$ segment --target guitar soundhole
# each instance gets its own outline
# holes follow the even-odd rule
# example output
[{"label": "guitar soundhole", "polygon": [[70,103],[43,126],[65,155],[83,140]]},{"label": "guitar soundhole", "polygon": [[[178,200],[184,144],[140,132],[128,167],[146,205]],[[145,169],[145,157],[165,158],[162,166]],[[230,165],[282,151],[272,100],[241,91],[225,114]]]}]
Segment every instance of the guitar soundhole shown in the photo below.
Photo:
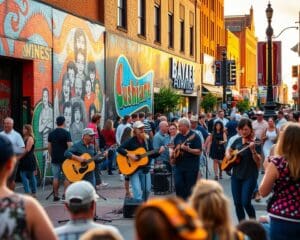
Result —
[{"label": "guitar soundhole", "polygon": [[141,155],[137,154],[139,155],[136,155],[137,159],[140,160],[141,159]]},{"label": "guitar soundhole", "polygon": [[88,169],[88,168],[87,164],[86,166],[84,166],[79,169],[79,173],[82,174]]}]

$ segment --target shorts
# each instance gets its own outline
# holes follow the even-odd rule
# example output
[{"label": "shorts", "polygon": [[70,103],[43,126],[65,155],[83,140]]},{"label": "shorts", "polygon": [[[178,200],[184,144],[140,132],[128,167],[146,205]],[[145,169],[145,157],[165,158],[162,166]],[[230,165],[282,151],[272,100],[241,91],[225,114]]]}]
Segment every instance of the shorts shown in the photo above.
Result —
[{"label": "shorts", "polygon": [[57,163],[51,163],[52,174],[54,179],[58,179],[62,178],[63,179],[65,178],[64,173],[63,173],[61,164]]}]

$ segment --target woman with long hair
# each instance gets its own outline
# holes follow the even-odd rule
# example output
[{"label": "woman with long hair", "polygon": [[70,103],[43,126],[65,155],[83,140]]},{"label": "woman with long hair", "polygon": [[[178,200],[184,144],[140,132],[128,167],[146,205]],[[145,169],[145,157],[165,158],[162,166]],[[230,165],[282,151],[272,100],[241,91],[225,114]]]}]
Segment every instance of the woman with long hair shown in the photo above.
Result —
[{"label": "woman with long hair", "polygon": [[207,141],[209,151],[209,155],[212,160],[213,158],[213,165],[215,177],[215,180],[222,179],[221,161],[222,161],[225,155],[225,144],[227,141],[227,137],[225,132],[223,123],[220,121],[216,121],[214,124],[212,133]]},{"label": "woman with long hair", "polygon": [[35,175],[35,171],[37,170],[36,161],[34,153],[34,137],[33,133],[32,126],[26,123],[23,127],[23,138],[25,145],[25,150],[20,159],[19,166],[20,174],[22,181],[25,193],[29,194],[31,190],[32,197],[36,197],[37,185],[37,181]]},{"label": "woman with long hair", "polygon": [[300,164],[299,160],[300,152],[299,144],[300,140],[300,125],[297,123],[288,123],[279,138],[279,140],[275,147],[275,156],[268,159],[264,164],[266,171],[259,189],[260,194],[264,197],[273,191],[273,194],[268,204],[267,208],[270,218],[270,236],[271,240],[280,240],[285,239],[294,240],[299,239],[300,233]]},{"label": "woman with long hair", "polygon": [[232,223],[230,211],[230,202],[227,196],[225,196],[222,186],[216,181],[210,180],[200,179],[197,183],[194,188],[192,194],[190,198],[190,202],[192,206],[196,211],[203,224],[204,229],[208,232],[208,236],[207,240],[212,240],[216,239],[221,240],[226,240],[237,239],[238,233]]},{"label": "woman with long hair", "polygon": [[56,238],[51,222],[42,206],[32,197],[16,194],[7,187],[8,178],[13,172],[16,162],[15,150],[11,142],[6,136],[0,135],[0,212],[0,218],[1,222],[0,226],[0,239],[38,239],[51,240]]},{"label": "woman with long hair", "polygon": [[254,138],[254,133],[251,120],[242,117],[238,125],[238,130],[241,136],[234,141],[231,146],[226,152],[226,158],[230,160],[235,150],[239,151],[243,149],[243,151],[238,154],[236,159],[239,160],[232,166],[231,188],[237,217],[240,222],[245,218],[245,209],[250,219],[251,218],[256,218],[255,210],[251,202],[252,197],[254,190],[256,186],[258,175],[258,170],[260,165],[261,157],[261,153],[260,155],[261,148],[258,144],[257,139]]},{"label": "woman with long hair", "polygon": [[262,139],[264,143],[263,146],[263,151],[265,159],[268,155],[269,157],[271,148],[276,141],[276,140],[278,136],[278,131],[275,125],[274,119],[271,116],[268,120],[268,126],[266,130],[262,135]]}]

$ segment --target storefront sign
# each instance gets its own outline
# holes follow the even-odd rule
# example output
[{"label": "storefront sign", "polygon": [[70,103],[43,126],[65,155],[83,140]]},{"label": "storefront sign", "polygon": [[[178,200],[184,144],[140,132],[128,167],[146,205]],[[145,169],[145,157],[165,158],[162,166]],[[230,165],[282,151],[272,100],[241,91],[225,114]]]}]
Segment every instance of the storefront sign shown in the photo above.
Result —
[{"label": "storefront sign", "polygon": [[38,45],[30,43],[28,43],[24,45],[22,52],[23,57],[26,58],[37,59],[44,60],[48,61],[51,60],[51,49],[45,46]]},{"label": "storefront sign", "polygon": [[177,61],[173,58],[171,58],[171,68],[172,66],[171,73],[171,77],[173,81],[173,88],[180,89],[184,90],[185,93],[192,93],[194,89],[194,66],[178,61]]},{"label": "storefront sign", "polygon": [[153,82],[153,71],[150,71],[138,78],[134,73],[126,57],[122,55],[118,59],[116,64],[115,81],[115,99],[116,109],[119,116],[124,117],[125,115],[129,115],[143,108],[147,108],[148,111],[152,112],[153,96],[152,90]]}]

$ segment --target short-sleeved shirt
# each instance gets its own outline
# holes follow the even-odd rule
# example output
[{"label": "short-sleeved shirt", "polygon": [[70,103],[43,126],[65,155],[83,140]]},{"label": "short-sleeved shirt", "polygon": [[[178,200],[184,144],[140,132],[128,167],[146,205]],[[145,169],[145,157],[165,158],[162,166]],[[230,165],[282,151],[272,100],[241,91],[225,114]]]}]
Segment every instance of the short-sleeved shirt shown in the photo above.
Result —
[{"label": "short-sleeved shirt", "polygon": [[[251,152],[250,148],[249,148],[239,154],[240,156],[240,161],[237,165],[233,165],[233,170],[232,175],[239,179],[243,180],[253,176],[258,176],[258,169],[256,164],[253,158],[252,152]],[[248,145],[243,144],[242,139],[242,137],[240,137],[235,140],[231,146],[231,149],[236,150],[240,150]],[[257,144],[255,148],[258,154],[262,153],[261,152],[261,147]]]},{"label": "short-sleeved shirt", "polygon": [[[176,162],[176,168],[189,171],[189,170],[194,171],[192,170],[198,171],[199,167],[199,156],[191,153],[189,152],[183,151],[183,153]],[[174,140],[174,145],[176,146],[183,143],[190,137],[193,135],[195,135],[192,140],[188,141],[187,143],[191,149],[198,149],[202,150],[202,144],[200,138],[198,134],[191,130],[190,130],[188,134],[185,136],[179,132],[176,136]]]},{"label": "short-sleeved shirt", "polygon": [[169,161],[169,151],[167,147],[166,149],[166,145],[170,143],[170,136],[168,134],[164,134],[160,131],[156,133],[153,139],[153,147],[154,149],[158,149],[162,146],[165,146],[165,151],[161,153],[161,155],[156,159],[164,161]]},{"label": "short-sleeved shirt", "polygon": [[88,145],[88,146],[84,144],[83,140],[79,140],[81,141],[76,142],[72,147],[66,150],[64,154],[65,158],[71,159],[72,155],[80,156],[85,153],[87,153],[91,156],[97,155],[96,154],[95,146],[91,145],[93,144]]},{"label": "short-sleeved shirt", "polygon": [[86,232],[92,229],[95,229],[108,230],[113,232],[121,238],[119,239],[123,239],[118,229],[113,226],[109,226],[101,224],[95,223],[94,221],[90,220],[71,220],[66,224],[55,229],[55,232],[58,237],[59,240],[75,240],[79,239],[81,235],[82,235]]},{"label": "short-sleeved shirt", "polygon": [[7,133],[4,131],[0,132],[0,134],[5,136],[8,137],[11,142],[15,147],[24,148],[25,146],[22,136],[17,132],[14,130],[12,130],[8,133]]},{"label": "short-sleeved shirt", "polygon": [[52,163],[57,163],[61,164],[65,159],[64,153],[68,148],[68,142],[72,142],[70,134],[68,131],[62,128],[57,128],[51,132],[50,133],[48,137],[48,142],[51,143],[52,150],[51,153]]},{"label": "short-sleeved shirt", "polygon": [[273,189],[273,195],[269,204],[268,211],[270,216],[300,223],[300,180],[293,180],[290,175],[290,171],[288,167],[288,163],[286,159],[282,157],[274,157],[271,161],[276,167],[279,173],[279,178],[275,182]]}]

